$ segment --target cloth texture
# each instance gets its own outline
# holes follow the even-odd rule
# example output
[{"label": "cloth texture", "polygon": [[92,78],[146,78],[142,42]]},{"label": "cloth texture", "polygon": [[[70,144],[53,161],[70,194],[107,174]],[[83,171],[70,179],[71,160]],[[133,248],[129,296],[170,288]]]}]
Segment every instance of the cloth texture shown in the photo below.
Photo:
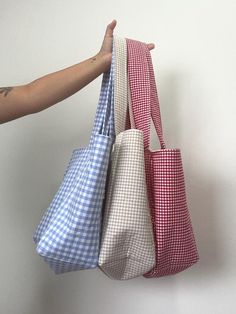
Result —
[{"label": "cloth texture", "polygon": [[97,267],[99,250],[102,216],[102,207],[105,194],[105,186],[110,155],[112,145],[115,137],[114,122],[114,110],[113,73],[114,55],[110,70],[103,75],[101,90],[93,128],[90,140],[88,147],[75,149],[70,160],[63,179],[58,191],[44,215],[34,235],[34,240],[37,246],[37,251],[49,265],[52,270],[57,274],[78,270]]},{"label": "cloth texture", "polygon": [[[144,148],[146,179],[148,191],[148,196],[152,219],[156,250],[156,263],[155,267],[144,275],[146,278],[159,277],[174,274],[184,270],[197,262],[199,258],[187,204],[185,189],[184,175],[180,149],[167,149],[164,143],[160,110],[151,56],[146,44],[129,39],[127,39],[128,59],[128,73],[132,106],[132,114],[134,121],[135,127],[143,132],[144,140]],[[150,124],[152,118],[160,144],[160,149],[155,151],[149,150],[150,138]]]},{"label": "cloth texture", "polygon": [[121,280],[127,280],[142,275],[153,268],[155,264],[155,247],[148,199],[145,173],[143,132],[136,129],[125,130],[126,120],[128,111],[127,50],[126,41],[124,38],[114,37],[115,55],[114,98],[114,106],[116,138],[111,155],[108,180],[105,201],[102,233],[99,260],[99,265],[102,271],[111,278]]}]

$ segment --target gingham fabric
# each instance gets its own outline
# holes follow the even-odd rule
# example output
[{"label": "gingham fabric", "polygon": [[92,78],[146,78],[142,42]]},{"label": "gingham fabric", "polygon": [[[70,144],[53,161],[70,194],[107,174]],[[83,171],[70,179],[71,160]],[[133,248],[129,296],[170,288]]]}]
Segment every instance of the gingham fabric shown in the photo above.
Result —
[{"label": "gingham fabric", "polygon": [[143,136],[142,131],[135,129],[125,130],[125,126],[127,109],[127,49],[125,39],[116,37],[114,38],[115,50],[115,61],[114,98],[116,138],[111,156],[111,161],[105,203],[101,243],[99,259],[99,265],[103,272],[113,279],[124,280],[133,278],[142,275],[154,267],[155,263],[155,246],[147,194],[147,189],[145,175]]},{"label": "gingham fabric", "polygon": [[[194,264],[199,258],[186,200],[183,166],[182,167],[181,153],[179,149],[166,149],[163,138],[160,111],[151,56],[146,44],[133,40],[127,39],[128,57],[128,71],[131,94],[132,106],[132,112],[134,119],[135,126],[144,133],[144,148],[146,176],[149,202],[151,209],[152,219],[156,248],[156,265],[152,270],[145,274],[145,278],[157,277],[174,274],[184,270]],[[150,122],[151,116],[160,142],[161,150],[149,151],[150,133]],[[147,68],[144,64],[148,64]]]},{"label": "gingham fabric", "polygon": [[114,60],[112,64],[110,71],[104,74],[102,84],[100,96],[89,146],[85,148],[81,148],[74,150],[63,179],[59,189],[42,219],[34,235],[34,240],[37,245],[37,251],[49,265],[56,274],[78,270],[97,267],[98,259],[101,225],[102,208],[105,191],[105,185],[111,149],[115,134],[114,128],[113,79],[113,68]]}]

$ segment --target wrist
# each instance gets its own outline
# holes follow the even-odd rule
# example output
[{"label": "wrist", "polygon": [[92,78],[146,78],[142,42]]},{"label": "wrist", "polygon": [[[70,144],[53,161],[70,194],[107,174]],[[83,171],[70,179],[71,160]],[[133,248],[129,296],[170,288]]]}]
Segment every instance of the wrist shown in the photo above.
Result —
[{"label": "wrist", "polygon": [[102,70],[104,72],[108,71],[111,65],[112,55],[112,53],[105,53],[100,51],[95,57],[98,61],[100,64],[101,62]]}]

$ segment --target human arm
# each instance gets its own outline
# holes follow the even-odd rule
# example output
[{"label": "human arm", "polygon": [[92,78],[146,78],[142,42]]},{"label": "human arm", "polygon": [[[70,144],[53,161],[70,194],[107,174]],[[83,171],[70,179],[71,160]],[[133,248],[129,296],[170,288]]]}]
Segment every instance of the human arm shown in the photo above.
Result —
[{"label": "human arm", "polygon": [[70,96],[81,89],[98,76],[105,70],[109,61],[106,56],[101,56],[99,54],[80,63],[59,71],[44,76],[26,85],[4,88],[0,88],[0,123],[2,123],[30,114],[39,112],[57,103]]},{"label": "human arm", "polygon": [[[28,84],[20,86],[0,88],[0,124],[10,121],[29,114],[37,113],[61,101],[77,92],[101,74],[109,69],[111,63],[112,53],[112,48],[113,32],[117,22],[114,19],[107,27],[100,51],[93,57],[67,68],[44,76]],[[148,44],[149,49],[153,49],[154,45],[152,44]]]}]

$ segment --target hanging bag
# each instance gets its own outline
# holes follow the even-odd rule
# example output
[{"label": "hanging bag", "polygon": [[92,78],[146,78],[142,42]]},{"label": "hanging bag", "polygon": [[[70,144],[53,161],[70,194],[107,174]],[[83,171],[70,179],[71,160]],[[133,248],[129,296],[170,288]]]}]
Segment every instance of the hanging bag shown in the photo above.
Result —
[{"label": "hanging bag", "polygon": [[104,74],[101,89],[100,96],[89,146],[85,148],[81,148],[74,150],[66,171],[62,182],[58,191],[44,215],[34,235],[34,240],[37,245],[37,251],[49,265],[56,274],[72,271],[97,267],[100,237],[102,206],[105,193],[105,185],[110,154],[111,148],[114,141],[113,82],[113,61],[111,69]]},{"label": "hanging bag", "polygon": [[128,102],[127,75],[127,49],[125,39],[116,37],[114,38],[115,52],[115,62],[114,97],[116,139],[112,150],[110,166],[104,209],[103,223],[99,261],[99,265],[103,272],[111,278],[121,280],[130,279],[142,275],[154,267],[155,263],[155,250],[153,233],[149,207],[148,203],[146,181],[145,176],[143,135],[142,131],[135,129],[130,129],[125,131],[125,126]]},{"label": "hanging bag", "polygon": [[[145,164],[149,203],[151,211],[156,250],[156,266],[144,275],[148,278],[174,274],[184,270],[194,264],[199,259],[186,199],[184,177],[181,155],[180,149],[167,149],[163,137],[161,118],[154,74],[150,53],[145,43],[127,39],[128,57],[128,75],[131,94],[132,112],[136,128],[143,131],[144,137],[144,148]],[[154,151],[150,151],[149,147],[150,139],[150,123],[151,117],[160,142],[161,149]],[[143,73],[146,69],[142,64],[148,62],[148,72]]]}]

